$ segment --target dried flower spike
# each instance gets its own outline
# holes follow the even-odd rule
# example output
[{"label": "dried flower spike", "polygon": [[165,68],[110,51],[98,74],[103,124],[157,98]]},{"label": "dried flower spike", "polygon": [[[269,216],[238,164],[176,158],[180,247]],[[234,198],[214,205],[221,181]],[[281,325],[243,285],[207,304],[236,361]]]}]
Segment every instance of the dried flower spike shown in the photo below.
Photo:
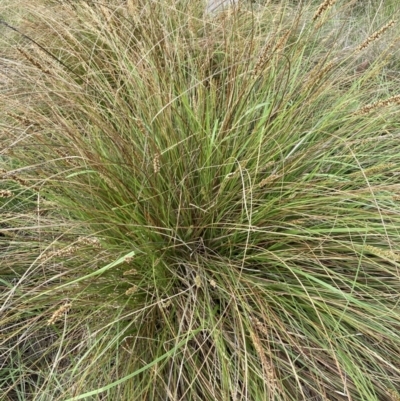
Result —
[{"label": "dried flower spike", "polygon": [[123,276],[132,275],[137,275],[138,273],[139,272],[135,269],[130,269],[132,270],[125,271],[123,274]]},{"label": "dried flower spike", "polygon": [[124,262],[128,264],[132,263],[133,260],[133,256],[127,256],[124,258]]},{"label": "dried flower spike", "polygon": [[392,251],[384,249],[379,248],[374,246],[367,245],[365,246],[364,246],[363,250],[367,252],[380,257],[383,259],[387,259],[391,261],[399,262],[400,260],[400,255]]},{"label": "dried flower spike", "polygon": [[165,309],[169,307],[172,303],[171,299],[164,299],[166,300],[161,300],[160,304],[161,308]]},{"label": "dried flower spike", "polygon": [[135,285],[134,285],[128,289],[125,293],[125,295],[127,295],[128,296],[134,294],[137,290],[139,288]]},{"label": "dried flower spike", "polygon": [[50,71],[46,68],[43,67],[41,63],[39,63],[36,59],[29,55],[26,51],[19,47],[17,47],[17,50],[34,66],[46,74],[50,74]]},{"label": "dried flower spike", "polygon": [[213,279],[211,279],[209,283],[212,288],[216,288],[217,286],[217,284],[215,280]]},{"label": "dried flower spike", "polygon": [[7,198],[12,197],[13,193],[9,190],[0,190],[0,198]]},{"label": "dried flower spike", "polygon": [[363,107],[356,112],[355,111],[355,115],[361,115],[366,114],[376,109],[391,105],[398,104],[400,104],[400,95],[396,95],[384,100],[382,100]]},{"label": "dried flower spike", "polygon": [[48,260],[54,257],[61,257],[70,256],[77,252],[79,249],[79,247],[75,245],[70,245],[70,246],[54,251],[52,251],[48,253],[44,252],[39,258],[39,260]]},{"label": "dried flower spike", "polygon": [[160,157],[159,153],[156,153],[153,159],[153,165],[154,173],[157,174],[160,170]]},{"label": "dried flower spike", "polygon": [[400,401],[400,393],[399,393],[396,391],[391,389],[388,391],[390,396],[391,396],[391,401]]},{"label": "dried flower spike", "polygon": [[48,320],[47,325],[51,325],[55,323],[61,316],[70,311],[72,304],[72,303],[68,301],[57,309],[53,314],[51,318]]},{"label": "dried flower spike", "polygon": [[82,236],[78,238],[78,242],[83,244],[91,246],[94,248],[99,249],[101,248],[101,244],[99,239],[95,237],[82,237]]},{"label": "dried flower spike", "polygon": [[195,285],[197,288],[201,288],[202,284],[202,280],[200,276],[198,275],[197,274],[194,280],[195,284]]},{"label": "dried flower spike", "polygon": [[274,368],[271,362],[267,356],[265,349],[264,349],[261,341],[255,330],[250,330],[250,336],[252,340],[255,349],[260,359],[264,373],[265,378],[267,381],[268,385],[271,389],[275,389],[275,377]]},{"label": "dried flower spike", "polygon": [[325,0],[319,7],[315,14],[314,15],[313,19],[314,21],[320,17],[323,13],[331,7],[333,6],[336,1],[337,0]]},{"label": "dried flower spike", "polygon": [[382,28],[375,32],[371,35],[359,46],[357,50],[360,51],[368,47],[372,42],[376,40],[381,36],[382,36],[384,32],[388,30],[390,27],[394,25],[395,21],[396,20],[392,20],[382,27]]},{"label": "dried flower spike", "polygon": [[260,74],[264,67],[270,57],[270,51],[272,47],[271,43],[268,43],[264,48],[260,54],[254,68],[253,72],[253,76],[257,76]]},{"label": "dried flower spike", "polygon": [[274,181],[280,177],[280,175],[276,174],[271,174],[271,175],[264,179],[259,183],[259,187],[261,188],[265,186],[269,183],[273,181]]}]

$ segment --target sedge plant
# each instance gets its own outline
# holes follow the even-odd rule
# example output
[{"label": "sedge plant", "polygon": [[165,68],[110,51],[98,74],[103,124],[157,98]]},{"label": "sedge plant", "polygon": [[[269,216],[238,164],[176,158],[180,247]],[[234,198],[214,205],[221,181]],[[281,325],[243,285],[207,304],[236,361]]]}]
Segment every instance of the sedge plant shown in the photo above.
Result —
[{"label": "sedge plant", "polygon": [[[0,385],[4,400],[294,400],[400,400],[400,314],[399,301],[400,160],[399,87],[395,73],[399,27],[395,21],[396,5],[360,10],[354,2],[257,2],[206,14],[202,5],[192,1],[95,1],[17,0],[2,21],[4,59],[9,71],[7,84],[1,95],[0,214]],[[370,22],[367,29],[358,20]]]}]

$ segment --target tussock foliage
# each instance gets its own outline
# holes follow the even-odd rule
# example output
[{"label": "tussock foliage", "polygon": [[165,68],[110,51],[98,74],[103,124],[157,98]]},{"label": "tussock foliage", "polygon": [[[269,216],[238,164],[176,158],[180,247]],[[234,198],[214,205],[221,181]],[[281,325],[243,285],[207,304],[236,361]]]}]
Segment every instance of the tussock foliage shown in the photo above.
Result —
[{"label": "tussock foliage", "polygon": [[351,3],[347,9],[340,2],[251,4],[209,15],[194,1],[51,1],[17,2],[16,26],[4,20],[9,81],[2,92],[1,115],[0,183],[1,387],[5,399],[52,400],[396,400],[400,390],[399,228],[400,222],[398,79],[393,73],[396,62],[395,45],[399,31],[392,8],[381,7],[370,29],[361,35],[351,23],[337,26],[342,16],[361,12]]}]

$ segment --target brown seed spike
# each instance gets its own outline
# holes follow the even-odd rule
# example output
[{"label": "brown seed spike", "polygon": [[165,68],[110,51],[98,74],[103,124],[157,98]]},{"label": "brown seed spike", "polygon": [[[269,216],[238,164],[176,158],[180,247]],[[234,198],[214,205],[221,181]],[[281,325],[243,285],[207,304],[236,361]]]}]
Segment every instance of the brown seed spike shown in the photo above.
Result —
[{"label": "brown seed spike", "polygon": [[160,154],[158,153],[156,153],[153,159],[153,169],[155,174],[157,174],[160,170]]},{"label": "brown seed spike", "polygon": [[378,101],[374,103],[365,106],[355,112],[355,115],[363,115],[380,108],[392,105],[399,104],[400,104],[400,95],[396,95],[384,100]]},{"label": "brown seed spike", "polygon": [[43,65],[36,60],[36,59],[29,55],[26,51],[19,47],[17,47],[17,50],[33,65],[44,73],[46,74],[50,74],[50,71],[42,66]]},{"label": "brown seed spike", "polygon": [[383,35],[384,31],[385,32],[391,27],[395,24],[395,20],[392,20],[390,21],[380,29],[372,34],[358,47],[358,51],[360,51],[366,48],[373,42]]},{"label": "brown seed spike", "polygon": [[13,194],[12,193],[10,190],[0,190],[0,198],[7,198],[12,197]]},{"label": "brown seed spike", "polygon": [[131,287],[127,290],[126,290],[125,294],[128,296],[134,294],[138,289],[137,285],[134,285]]},{"label": "brown seed spike", "polygon": [[313,18],[314,21],[318,19],[323,13],[331,7],[333,6],[336,1],[337,0],[325,0],[319,7]]},{"label": "brown seed spike", "polygon": [[51,318],[47,321],[47,325],[51,325],[55,323],[63,314],[68,313],[71,308],[72,304],[70,301],[67,301],[67,302],[58,308],[53,314]]}]

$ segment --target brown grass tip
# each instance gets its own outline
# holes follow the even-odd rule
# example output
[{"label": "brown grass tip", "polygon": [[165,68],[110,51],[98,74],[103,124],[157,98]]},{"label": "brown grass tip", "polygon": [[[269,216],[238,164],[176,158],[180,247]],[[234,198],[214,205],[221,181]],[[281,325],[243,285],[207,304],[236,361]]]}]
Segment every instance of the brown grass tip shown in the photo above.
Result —
[{"label": "brown grass tip", "polygon": [[291,33],[291,29],[287,29],[284,33],[279,39],[275,45],[273,46],[271,42],[267,43],[260,53],[260,54],[256,63],[253,70],[252,74],[255,78],[262,72],[268,62],[275,53],[278,52],[284,48]]}]

